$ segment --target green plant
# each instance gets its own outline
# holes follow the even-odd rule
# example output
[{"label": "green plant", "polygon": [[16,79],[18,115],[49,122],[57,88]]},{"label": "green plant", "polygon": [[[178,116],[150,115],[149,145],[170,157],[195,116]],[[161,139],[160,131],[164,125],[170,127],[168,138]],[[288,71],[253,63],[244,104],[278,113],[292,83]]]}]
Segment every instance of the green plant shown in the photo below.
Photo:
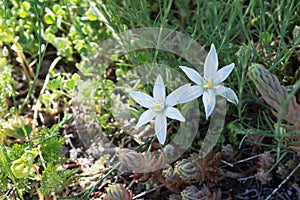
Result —
[{"label": "green plant", "polygon": [[0,52],[1,50],[0,57],[0,72],[1,70],[0,79],[0,114],[1,112],[0,117],[4,117],[5,113],[8,111],[9,107],[8,102],[7,103],[8,98],[12,98],[14,99],[16,97],[17,93],[14,88],[14,81],[12,77],[12,73],[13,67],[9,62],[8,55],[9,57],[9,52],[7,46],[6,48],[5,43],[7,43],[11,42],[11,40],[12,36],[10,32],[4,28],[5,27],[0,26],[0,38],[1,36],[0,43]]},{"label": "green plant", "polygon": [[[1,155],[0,166],[2,166],[0,170],[1,181],[0,188],[2,192],[8,192],[11,188],[16,188],[19,198],[23,199],[23,195],[31,191],[42,192],[38,195],[48,196],[53,192],[60,192],[68,177],[73,174],[77,170],[58,170],[59,166],[64,163],[64,160],[60,154],[60,153],[64,140],[58,136],[59,131],[63,125],[72,116],[66,114],[61,122],[49,128],[42,128],[37,132],[38,136],[32,137],[27,127],[26,138],[22,142],[22,144],[18,144],[13,141],[11,142],[10,146],[4,146],[2,143],[0,151]],[[10,132],[17,132],[20,128],[12,126],[15,129],[11,129]],[[33,187],[33,181],[38,181],[39,183],[37,187]],[[24,123],[22,129],[26,130]],[[13,184],[8,183],[12,181]]]},{"label": "green plant", "polygon": [[[300,106],[297,102],[294,94],[300,86],[300,81],[297,82],[297,86],[294,88],[292,93],[290,95],[285,86],[281,85],[277,76],[271,73],[261,65],[257,64],[253,64],[249,69],[249,76],[262,96],[262,97],[272,109],[272,114],[278,118],[277,122],[275,126],[275,138],[277,142],[277,161],[282,158],[281,151],[285,144],[295,151],[299,151],[299,142],[295,142],[287,141],[287,139],[299,139],[300,121]],[[280,119],[283,119],[290,124],[282,124]],[[283,128],[294,131],[289,134]]]}]

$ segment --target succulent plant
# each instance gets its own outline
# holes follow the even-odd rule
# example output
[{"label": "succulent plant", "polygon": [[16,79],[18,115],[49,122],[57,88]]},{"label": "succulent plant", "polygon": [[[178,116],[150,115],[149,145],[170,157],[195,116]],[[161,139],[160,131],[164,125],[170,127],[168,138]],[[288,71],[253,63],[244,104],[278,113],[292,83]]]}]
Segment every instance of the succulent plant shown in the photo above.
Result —
[{"label": "succulent plant", "polygon": [[112,184],[114,185],[110,185],[107,189],[107,193],[104,199],[105,200],[131,200],[133,199],[132,192],[123,187],[121,184]]},{"label": "succulent plant", "polygon": [[255,177],[256,179],[261,181],[261,185],[262,183],[263,185],[268,183],[268,182],[272,180],[272,177],[270,173],[264,169],[261,169],[261,167],[255,175]]},{"label": "succulent plant", "polygon": [[191,154],[190,158],[177,161],[174,165],[174,169],[170,166],[166,167],[163,172],[163,175],[168,182],[174,185],[179,186],[188,183],[199,183],[199,185],[206,182],[206,185],[211,185],[216,183],[224,177],[224,171],[219,167],[221,158],[220,152],[214,157],[210,157],[208,156],[203,158],[197,154]]},{"label": "succulent plant", "polygon": [[260,155],[259,160],[258,158],[258,162],[259,168],[267,170],[271,168],[273,165],[275,160],[274,159],[274,155],[273,155],[269,152],[265,152],[264,154]]},{"label": "succulent plant", "polygon": [[[286,101],[289,94],[286,88],[282,85],[280,83],[277,76],[272,74],[260,64],[253,64],[249,69],[249,76],[262,96],[262,97],[266,102],[268,104],[273,108],[272,112],[277,118],[280,113],[283,101]],[[281,118],[289,122],[294,125],[285,125],[284,127],[288,129],[295,130],[300,129],[300,105],[296,103],[296,98],[297,97],[293,96],[287,106],[282,112]]]},{"label": "succulent plant", "polygon": [[160,151],[159,151],[148,153],[142,152],[144,153],[140,153],[133,150],[125,149],[120,149],[117,155],[122,164],[122,168],[126,169],[124,170],[129,170],[136,173],[141,173],[152,172],[161,169],[165,166],[166,163],[164,154]]},{"label": "succulent plant", "polygon": [[193,162],[196,164],[198,171],[198,180],[201,185],[204,182],[208,185],[216,183],[223,177],[224,173],[224,172],[219,166],[221,162],[221,155],[222,154],[218,153],[213,157],[212,156],[200,157],[194,154],[191,155],[191,159],[195,161]]},{"label": "succulent plant", "polygon": [[[253,64],[249,69],[249,77],[251,78],[260,94],[261,94],[263,99],[273,108],[272,112],[276,117],[280,117],[290,123],[292,125],[282,124],[282,128],[283,127],[289,130],[300,130],[300,106],[297,102],[295,96],[293,95],[287,105],[286,108],[282,109],[282,103],[286,101],[289,96],[287,89],[281,85],[276,75],[271,74],[270,72],[261,65],[257,64]],[[292,134],[287,136],[287,138],[293,140],[297,140],[292,142],[291,141],[289,148],[299,153],[300,151],[300,133]],[[278,115],[281,114],[281,116]]]},{"label": "succulent plant", "polygon": [[224,158],[228,161],[235,161],[236,158],[237,160],[238,155],[237,157],[238,152],[239,151],[237,151],[233,148],[231,144],[227,144],[226,146],[222,145],[221,153],[223,158]]},{"label": "succulent plant", "polygon": [[184,159],[176,163],[175,167],[175,171],[183,181],[188,181],[195,180],[197,177],[198,171],[197,167],[194,163],[187,159]]},{"label": "succulent plant", "polygon": [[[182,195],[183,200],[196,200],[200,199],[200,195],[202,194],[199,193],[199,189],[195,186],[191,185],[193,186],[190,186],[185,189],[181,192],[181,197]],[[210,195],[210,190],[209,193]]]},{"label": "succulent plant", "polygon": [[175,180],[177,180],[177,175],[172,166],[170,165],[166,165],[166,166],[162,172],[162,175],[165,177],[166,181],[171,182],[179,182]]},{"label": "succulent plant", "polygon": [[200,191],[196,186],[192,185],[184,189],[181,193],[182,199],[185,200],[216,200],[221,199],[221,194],[219,190],[216,192],[211,193],[211,191],[205,185]]}]

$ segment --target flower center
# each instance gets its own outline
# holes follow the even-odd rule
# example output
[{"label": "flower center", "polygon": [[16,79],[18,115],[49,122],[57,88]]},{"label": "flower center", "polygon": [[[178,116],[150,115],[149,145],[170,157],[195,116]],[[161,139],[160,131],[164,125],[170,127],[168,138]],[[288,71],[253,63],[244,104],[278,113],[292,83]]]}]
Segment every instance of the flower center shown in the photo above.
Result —
[{"label": "flower center", "polygon": [[155,104],[154,107],[156,110],[160,110],[162,108],[162,104]]},{"label": "flower center", "polygon": [[206,84],[206,87],[209,89],[213,88],[214,85],[212,81],[208,81]]},{"label": "flower center", "polygon": [[164,109],[164,102],[160,99],[161,100],[156,100],[151,106],[155,111],[160,112]]}]

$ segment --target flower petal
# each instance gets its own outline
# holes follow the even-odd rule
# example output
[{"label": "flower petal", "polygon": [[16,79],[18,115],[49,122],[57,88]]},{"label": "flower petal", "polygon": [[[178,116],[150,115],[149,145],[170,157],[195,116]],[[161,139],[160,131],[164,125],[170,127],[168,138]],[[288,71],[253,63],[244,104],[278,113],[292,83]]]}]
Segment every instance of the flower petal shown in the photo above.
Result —
[{"label": "flower petal", "polygon": [[183,70],[186,75],[187,75],[189,79],[198,85],[201,85],[203,79],[201,75],[195,70],[194,69],[183,66],[179,66],[179,68]]},{"label": "flower petal", "polygon": [[167,131],[167,120],[165,115],[163,114],[159,114],[161,115],[157,115],[155,119],[155,132],[158,139],[159,143],[163,145],[165,143]]},{"label": "flower petal", "polygon": [[166,94],[165,91],[165,86],[162,78],[160,74],[159,74],[156,80],[153,91],[153,96],[155,100],[160,100],[164,101],[165,99]]},{"label": "flower petal", "polygon": [[213,76],[217,71],[218,67],[218,58],[216,50],[214,44],[212,44],[209,52],[206,58],[204,65],[204,78],[208,78]]},{"label": "flower petal", "polygon": [[216,84],[218,84],[222,82],[227,78],[234,68],[235,64],[233,63],[231,63],[231,64],[224,67],[217,71],[217,73],[213,76],[213,80],[212,81]]},{"label": "flower petal", "polygon": [[171,106],[171,107],[175,105],[188,102],[193,100],[197,98],[202,94],[200,90],[202,89],[197,85],[195,86],[190,86],[190,84],[186,84],[178,88],[172,92],[167,96],[166,101],[165,101],[167,106]]},{"label": "flower petal", "polygon": [[168,107],[165,112],[165,115],[169,118],[178,120],[184,122],[185,120],[185,119],[182,115],[179,110],[173,107]]},{"label": "flower petal", "polygon": [[136,127],[140,127],[149,122],[158,114],[153,110],[151,109],[146,110],[148,111],[143,112],[139,119],[138,123],[137,123]]},{"label": "flower petal", "polygon": [[203,96],[203,102],[205,110],[206,115],[206,119],[208,119],[208,118],[212,113],[215,107],[216,102],[216,98],[215,94],[213,90],[206,90],[208,91],[204,91]]},{"label": "flower petal", "polygon": [[144,93],[136,91],[132,91],[134,92],[130,92],[129,94],[134,100],[135,101],[142,106],[146,108],[150,108],[150,104],[153,104],[154,103],[154,99],[150,96]]},{"label": "flower petal", "polygon": [[197,98],[201,96],[203,94],[203,90],[202,87],[201,87],[197,85],[193,86],[191,86],[191,88],[193,91],[193,93],[191,93],[197,97]]},{"label": "flower petal", "polygon": [[236,104],[238,104],[238,98],[234,91],[231,89],[221,85],[219,85],[215,87],[215,90],[216,94],[224,97],[230,102]]}]

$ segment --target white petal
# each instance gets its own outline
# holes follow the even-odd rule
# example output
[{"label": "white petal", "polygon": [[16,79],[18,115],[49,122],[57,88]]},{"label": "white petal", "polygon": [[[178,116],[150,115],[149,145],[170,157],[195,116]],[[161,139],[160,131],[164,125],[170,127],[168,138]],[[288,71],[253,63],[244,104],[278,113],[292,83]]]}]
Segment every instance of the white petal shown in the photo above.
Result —
[{"label": "white petal", "polygon": [[194,69],[183,66],[179,66],[179,68],[183,70],[186,75],[187,75],[189,79],[198,85],[201,85],[203,79],[201,75],[195,70]]},{"label": "white petal", "polygon": [[215,90],[216,94],[224,97],[230,102],[236,104],[238,103],[238,98],[234,91],[231,89],[221,85],[219,85],[215,87]]},{"label": "white petal", "polygon": [[215,103],[216,99],[215,93],[211,90],[206,90],[208,91],[204,91],[203,96],[203,102],[205,110],[206,115],[206,119],[208,119],[208,118],[212,113],[215,107]]},{"label": "white petal", "polygon": [[206,58],[204,65],[204,78],[208,78],[211,77],[216,74],[218,67],[218,58],[216,50],[214,44],[213,45],[212,43],[211,48]]},{"label": "white petal", "polygon": [[150,96],[144,93],[136,91],[132,91],[134,92],[130,92],[129,94],[134,100],[135,101],[142,106],[146,108],[150,108],[150,104],[153,104],[154,103],[154,99]]},{"label": "white petal", "polygon": [[157,115],[155,119],[155,132],[158,139],[159,143],[163,145],[165,143],[167,131],[167,120],[165,115],[161,114],[159,115]]},{"label": "white petal", "polygon": [[199,97],[202,93],[200,95],[200,90],[201,90],[199,86],[190,86],[190,84],[186,84],[178,88],[169,94],[166,99],[166,105],[171,106],[171,107],[175,105],[188,102],[193,100]]},{"label": "white petal", "polygon": [[165,86],[162,78],[160,74],[159,74],[156,80],[153,91],[153,96],[155,100],[160,100],[164,101],[165,99],[166,94],[165,93]]},{"label": "white petal", "polygon": [[213,76],[213,80],[212,81],[216,84],[218,84],[222,82],[227,78],[234,68],[235,64],[234,66],[234,63],[231,64],[226,66],[217,71],[217,73]]},{"label": "white petal", "polygon": [[165,115],[169,118],[178,120],[184,122],[185,120],[185,119],[182,115],[179,110],[173,107],[168,107],[165,112]]},{"label": "white petal", "polygon": [[139,119],[138,123],[137,123],[136,127],[140,127],[149,122],[157,115],[155,111],[151,109],[146,110],[148,111],[143,112]]},{"label": "white petal", "polygon": [[191,86],[191,88],[193,91],[193,93],[191,93],[197,97],[197,98],[201,96],[203,94],[203,90],[202,87],[201,87],[197,85],[193,86]]}]

